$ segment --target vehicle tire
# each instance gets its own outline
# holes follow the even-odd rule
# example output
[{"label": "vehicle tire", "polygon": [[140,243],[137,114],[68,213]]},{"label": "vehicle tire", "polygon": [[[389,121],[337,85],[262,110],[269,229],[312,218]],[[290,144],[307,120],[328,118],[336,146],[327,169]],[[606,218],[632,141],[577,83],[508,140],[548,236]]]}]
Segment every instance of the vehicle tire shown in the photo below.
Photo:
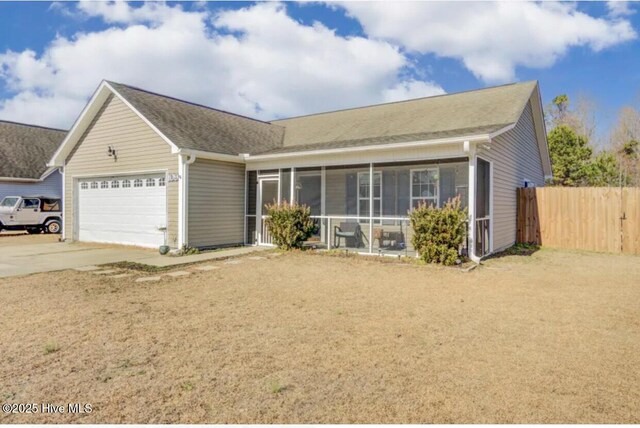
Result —
[{"label": "vehicle tire", "polygon": [[58,220],[53,220],[48,222],[45,225],[45,229],[46,233],[56,234],[60,233],[61,228],[61,224]]}]

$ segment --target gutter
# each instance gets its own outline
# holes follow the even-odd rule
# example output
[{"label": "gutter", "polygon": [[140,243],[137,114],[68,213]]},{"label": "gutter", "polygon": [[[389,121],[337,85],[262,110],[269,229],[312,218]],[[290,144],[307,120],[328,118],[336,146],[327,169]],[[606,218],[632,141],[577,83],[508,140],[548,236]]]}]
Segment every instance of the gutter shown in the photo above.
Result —
[{"label": "gutter", "polygon": [[27,183],[35,183],[43,181],[41,178],[39,179],[24,178],[6,177],[0,177],[0,181],[20,182]]},{"label": "gutter", "polygon": [[483,134],[467,136],[459,136],[447,138],[428,140],[424,140],[393,144],[384,144],[354,147],[350,147],[331,149],[324,149],[305,151],[256,155],[247,154],[243,155],[245,161],[272,159],[279,159],[293,157],[332,154],[339,154],[370,151],[374,150],[379,151],[395,150],[405,148],[409,148],[431,146],[449,144],[454,144],[464,142],[489,142],[493,137],[509,130],[514,126],[510,125],[491,134]]}]

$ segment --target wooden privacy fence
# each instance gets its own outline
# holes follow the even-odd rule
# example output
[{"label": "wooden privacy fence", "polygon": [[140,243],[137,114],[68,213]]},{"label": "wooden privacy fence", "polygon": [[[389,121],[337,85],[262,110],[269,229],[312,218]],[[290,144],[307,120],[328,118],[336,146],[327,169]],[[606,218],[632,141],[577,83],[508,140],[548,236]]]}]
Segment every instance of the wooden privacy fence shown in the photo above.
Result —
[{"label": "wooden privacy fence", "polygon": [[518,188],[518,207],[517,238],[518,242],[531,243],[552,247],[616,253],[640,254],[640,188],[579,188],[546,187],[542,188]]}]

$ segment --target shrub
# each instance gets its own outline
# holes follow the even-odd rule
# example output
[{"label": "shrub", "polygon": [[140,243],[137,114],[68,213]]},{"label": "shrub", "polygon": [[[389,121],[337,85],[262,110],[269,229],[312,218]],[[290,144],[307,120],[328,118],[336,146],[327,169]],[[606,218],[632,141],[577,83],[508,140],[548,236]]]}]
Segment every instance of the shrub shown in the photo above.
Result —
[{"label": "shrub", "polygon": [[439,263],[450,266],[455,264],[458,260],[458,250],[465,237],[466,231],[467,209],[461,209],[460,198],[451,199],[441,208],[436,208],[423,204],[409,213],[411,225],[414,231],[412,242],[421,259],[429,263]]},{"label": "shrub", "polygon": [[277,204],[267,205],[268,215],[266,222],[273,240],[276,245],[282,249],[289,250],[295,248],[301,248],[303,244],[312,234],[316,232],[316,227],[310,216],[310,208],[304,205],[290,204],[285,201],[281,204]]}]

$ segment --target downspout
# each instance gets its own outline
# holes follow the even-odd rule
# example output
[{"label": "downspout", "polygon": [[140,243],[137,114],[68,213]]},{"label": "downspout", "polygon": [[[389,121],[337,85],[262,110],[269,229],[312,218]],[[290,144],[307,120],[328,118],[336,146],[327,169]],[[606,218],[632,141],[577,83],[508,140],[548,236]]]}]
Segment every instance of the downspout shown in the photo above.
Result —
[{"label": "downspout", "polygon": [[476,263],[480,263],[480,258],[476,256],[475,252],[476,232],[475,222],[476,216],[476,205],[475,201],[476,193],[476,146],[469,141],[464,141],[463,146],[463,150],[468,156],[469,160],[468,195],[468,214],[469,218],[468,237],[468,245],[467,252],[470,259]]}]

